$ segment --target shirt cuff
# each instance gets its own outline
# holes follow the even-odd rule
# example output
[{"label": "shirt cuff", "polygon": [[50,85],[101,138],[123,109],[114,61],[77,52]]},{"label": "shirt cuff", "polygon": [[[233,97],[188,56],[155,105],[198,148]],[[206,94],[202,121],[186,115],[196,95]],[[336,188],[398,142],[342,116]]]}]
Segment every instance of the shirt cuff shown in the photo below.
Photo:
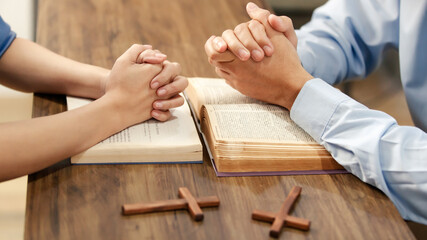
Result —
[{"label": "shirt cuff", "polygon": [[291,109],[290,113],[291,119],[295,122],[317,141],[317,142],[322,143],[322,136],[324,131],[330,120],[340,103],[347,100],[350,100],[350,98],[337,89],[320,79],[316,78],[307,82],[303,87],[297,97]]}]

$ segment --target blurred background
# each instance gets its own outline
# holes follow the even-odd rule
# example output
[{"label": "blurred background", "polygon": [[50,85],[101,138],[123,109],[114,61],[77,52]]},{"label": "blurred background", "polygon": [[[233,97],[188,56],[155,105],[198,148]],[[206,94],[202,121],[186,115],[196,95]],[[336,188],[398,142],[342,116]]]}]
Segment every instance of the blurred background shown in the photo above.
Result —
[{"label": "blurred background", "polygon": [[[398,55],[396,51],[388,51],[385,55],[384,61],[373,74],[364,80],[359,80],[344,84],[338,85],[337,87],[368,107],[386,112],[395,118],[400,125],[413,125],[407,106],[400,81]],[[6,239],[10,240],[23,239],[25,212],[25,208],[27,177],[23,177],[17,179],[0,183],[0,239]],[[36,16],[37,0],[0,0],[0,14],[6,22],[8,22],[19,37],[34,40],[35,36]],[[6,88],[0,85],[0,122],[14,121],[31,118],[32,100],[32,94],[21,93]],[[287,15],[293,19],[295,28],[298,28],[309,21],[313,10],[319,6],[326,2],[326,0],[267,0],[277,15]],[[409,222],[410,227],[419,238],[427,236],[427,232],[426,228]]]}]

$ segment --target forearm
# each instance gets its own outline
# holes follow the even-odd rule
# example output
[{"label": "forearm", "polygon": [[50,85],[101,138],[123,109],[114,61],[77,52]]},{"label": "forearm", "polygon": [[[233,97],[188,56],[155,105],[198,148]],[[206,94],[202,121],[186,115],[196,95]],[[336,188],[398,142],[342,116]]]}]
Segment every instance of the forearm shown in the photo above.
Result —
[{"label": "forearm", "polygon": [[[60,114],[14,123],[8,123],[0,125],[0,181],[27,174],[40,170],[56,162],[81,152],[125,128],[150,119],[153,108],[153,101],[162,100],[167,111],[170,107],[182,105],[175,99],[160,99],[156,94],[156,89],[151,89],[149,83],[161,73],[163,68],[161,64],[151,64],[137,61],[139,56],[151,47],[134,44],[117,59],[111,71],[107,74],[105,82],[105,94],[93,102],[83,107]],[[169,88],[182,91],[186,84],[186,79],[171,86]],[[179,67],[169,71],[163,78],[170,79],[179,74]],[[173,97],[178,93],[171,91],[169,97]],[[64,93],[73,94],[67,87]],[[63,63],[69,60],[57,60]],[[44,73],[37,73],[38,77]],[[68,72],[76,71],[67,69]],[[51,72],[55,74],[55,68]]]},{"label": "forearm", "polygon": [[56,93],[92,98],[98,98],[104,94],[104,80],[110,70],[78,62],[61,56],[30,41],[17,38],[8,49],[0,60],[0,83],[17,90],[28,92],[33,92]]},{"label": "forearm", "polygon": [[71,111],[59,114],[20,122],[0,124],[0,181],[9,179],[38,171],[59,161],[83,151],[111,135],[121,130],[125,127],[118,114],[111,99],[103,97],[84,107]]}]

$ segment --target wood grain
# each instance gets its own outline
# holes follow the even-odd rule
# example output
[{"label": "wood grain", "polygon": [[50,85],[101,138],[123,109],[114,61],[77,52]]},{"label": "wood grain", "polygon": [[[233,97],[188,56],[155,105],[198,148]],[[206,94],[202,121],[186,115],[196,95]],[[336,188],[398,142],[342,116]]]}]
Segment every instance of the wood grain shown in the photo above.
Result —
[{"label": "wood grain", "polygon": [[[306,219],[291,216],[287,216],[286,219],[285,226],[307,231],[310,227],[310,221]],[[252,213],[252,219],[257,220],[273,223],[276,217],[277,213],[270,212],[258,210],[254,210]]]},{"label": "wood grain", "polygon": [[[276,216],[270,229],[270,236],[273,237],[277,238],[279,235],[283,226],[285,225],[285,222],[288,222],[299,227],[296,228],[301,229],[308,230],[309,228],[310,223],[308,220],[304,219],[296,218],[298,219],[288,219],[289,215],[289,213],[295,202],[298,198],[301,192],[302,188],[298,186],[294,186],[286,198]],[[297,221],[292,221],[292,220],[296,220]]]},{"label": "wood grain", "polygon": [[[201,164],[100,165],[70,166],[68,160],[29,176],[26,214],[25,239],[266,239],[271,224],[251,220],[251,211],[256,208],[275,213],[293,186],[298,185],[304,189],[304,193],[297,201],[297,207],[291,212],[292,216],[311,219],[310,231],[304,232],[290,228],[280,234],[280,238],[305,239],[414,239],[412,234],[391,202],[385,195],[349,174],[339,175],[274,176],[270,177],[235,177],[217,178],[206,155],[205,162]],[[185,76],[216,77],[213,68],[208,64],[203,45],[211,34],[220,35],[222,31],[248,19],[245,12],[245,0],[140,0],[39,0],[38,9],[37,42],[56,52],[76,60],[110,68],[118,56],[134,43],[149,43],[166,54],[170,60],[180,62]],[[217,195],[221,202],[220,208],[204,209],[204,222],[195,222],[183,211],[127,216],[121,214],[120,207],[123,203],[144,202],[176,198],[177,189],[183,185],[196,196]],[[58,113],[66,109],[63,97],[37,94],[34,101],[33,117]]]},{"label": "wood grain", "polygon": [[[188,203],[186,199],[173,199],[171,200],[156,201],[154,202],[146,203],[124,204],[122,207],[122,212],[124,215],[128,215],[144,213],[158,212],[165,211],[185,209],[189,208],[188,207]],[[210,207],[219,206],[220,202],[216,196],[211,196],[207,197],[203,197],[195,198],[197,204],[200,208],[205,207]]]},{"label": "wood grain", "polygon": [[204,217],[203,212],[198,204],[196,199],[195,198],[188,189],[189,188],[181,187],[179,189],[179,196],[187,201],[187,205],[191,215],[194,220],[199,221],[203,220]]}]

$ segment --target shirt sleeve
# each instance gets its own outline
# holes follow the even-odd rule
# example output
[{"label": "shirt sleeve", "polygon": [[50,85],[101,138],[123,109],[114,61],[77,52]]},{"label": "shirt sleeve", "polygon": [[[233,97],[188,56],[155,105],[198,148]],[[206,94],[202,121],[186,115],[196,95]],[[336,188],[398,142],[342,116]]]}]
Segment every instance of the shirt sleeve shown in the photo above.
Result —
[{"label": "shirt sleeve", "polygon": [[298,54],[305,69],[315,77],[318,77],[331,84],[337,84],[345,79],[362,77],[363,78],[375,69],[384,50],[389,47],[397,48],[399,40],[399,1],[395,0],[386,1],[380,0],[360,0],[356,1],[352,0],[330,0],[324,5],[314,11],[311,21],[300,29],[296,31],[298,38]]},{"label": "shirt sleeve", "polygon": [[329,151],[336,161],[363,181],[379,188],[392,200],[403,218],[422,223],[427,225],[427,134],[419,128],[406,126],[399,126],[392,117],[380,111],[371,110],[347,96],[320,79],[312,79],[305,84],[295,101],[291,110],[291,118]]},{"label": "shirt sleeve", "polygon": [[16,33],[12,31],[10,27],[0,16],[0,58],[1,58],[16,37]]}]

